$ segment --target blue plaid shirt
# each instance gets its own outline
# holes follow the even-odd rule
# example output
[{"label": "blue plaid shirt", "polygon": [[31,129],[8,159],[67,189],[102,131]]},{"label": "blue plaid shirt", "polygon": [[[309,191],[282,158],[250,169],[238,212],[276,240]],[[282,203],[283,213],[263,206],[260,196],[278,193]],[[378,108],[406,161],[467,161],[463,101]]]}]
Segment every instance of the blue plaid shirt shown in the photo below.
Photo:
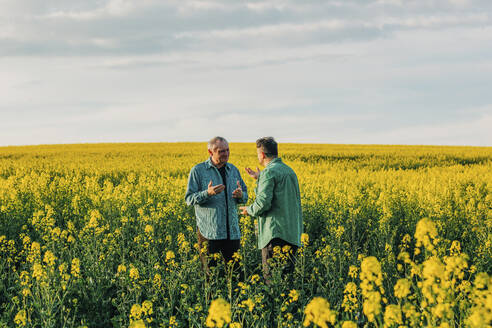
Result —
[{"label": "blue plaid shirt", "polygon": [[[219,171],[212,163],[210,158],[204,162],[198,164],[191,169],[189,176],[185,200],[188,205],[194,205],[197,222],[197,226],[201,234],[206,238],[212,240],[227,239],[226,222],[226,211],[228,211],[230,232],[230,239],[235,240],[240,239],[241,236],[239,226],[237,205],[246,203],[248,199],[247,188],[237,168],[230,163],[226,163],[226,190],[217,195],[209,196],[207,191],[209,182],[212,181],[213,186],[224,183]],[[232,193],[237,187],[237,182],[239,180],[243,194],[242,199],[233,198]],[[228,207],[226,210],[226,196],[228,197],[227,202]]]}]

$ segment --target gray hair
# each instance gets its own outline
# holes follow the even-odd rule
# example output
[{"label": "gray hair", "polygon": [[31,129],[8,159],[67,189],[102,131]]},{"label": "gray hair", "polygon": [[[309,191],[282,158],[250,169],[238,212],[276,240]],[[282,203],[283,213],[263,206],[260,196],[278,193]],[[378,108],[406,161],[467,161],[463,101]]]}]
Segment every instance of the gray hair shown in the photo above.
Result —
[{"label": "gray hair", "polygon": [[218,142],[222,142],[228,144],[227,140],[225,138],[218,136],[217,136],[213,138],[208,142],[208,149],[211,150],[215,149],[215,145],[216,146]]}]

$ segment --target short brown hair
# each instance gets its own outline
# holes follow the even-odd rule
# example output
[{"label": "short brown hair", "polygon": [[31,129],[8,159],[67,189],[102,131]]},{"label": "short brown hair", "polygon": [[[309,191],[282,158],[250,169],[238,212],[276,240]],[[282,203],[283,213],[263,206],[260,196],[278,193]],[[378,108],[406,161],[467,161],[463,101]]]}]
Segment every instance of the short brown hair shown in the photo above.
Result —
[{"label": "short brown hair", "polygon": [[256,146],[257,148],[261,148],[262,150],[268,158],[273,158],[278,156],[278,145],[276,141],[275,141],[273,137],[264,137],[257,140],[256,141]]}]

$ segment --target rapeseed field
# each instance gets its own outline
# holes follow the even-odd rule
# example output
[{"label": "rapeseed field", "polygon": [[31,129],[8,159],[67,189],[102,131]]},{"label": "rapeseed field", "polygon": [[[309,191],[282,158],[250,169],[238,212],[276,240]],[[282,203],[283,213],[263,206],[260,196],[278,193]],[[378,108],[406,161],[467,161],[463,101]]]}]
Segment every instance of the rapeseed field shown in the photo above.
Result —
[{"label": "rapeseed field", "polygon": [[[464,147],[280,144],[279,151],[284,161],[296,171],[300,183],[304,221],[303,247],[299,248],[294,274],[287,280],[281,274],[283,255],[279,248],[272,272],[272,283],[266,286],[262,276],[260,251],[256,249],[255,218],[241,217],[242,240],[235,266],[218,264],[207,279],[200,265],[193,208],[186,206],[184,198],[189,169],[208,157],[205,143],[157,143],[153,144],[95,144],[7,147],[0,148],[0,327],[399,327],[492,327],[492,147]],[[252,200],[254,196],[254,183],[242,168],[258,166],[254,143],[231,143],[230,162],[240,168]]]}]

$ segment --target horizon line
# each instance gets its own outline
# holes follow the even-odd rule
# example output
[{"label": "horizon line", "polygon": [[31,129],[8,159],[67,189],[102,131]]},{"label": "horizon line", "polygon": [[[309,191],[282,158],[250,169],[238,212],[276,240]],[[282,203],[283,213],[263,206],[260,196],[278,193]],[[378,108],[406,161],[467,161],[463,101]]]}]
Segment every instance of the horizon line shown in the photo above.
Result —
[{"label": "horizon line", "polygon": [[[115,144],[113,145],[134,144],[134,145],[141,144],[168,144],[191,143],[199,144],[201,143],[205,144],[209,141],[149,141],[145,142],[129,141],[120,141],[118,142],[89,142],[67,143],[51,143],[12,145],[0,145],[0,148],[33,147],[58,146],[94,145],[108,145]],[[394,146],[417,147],[460,147],[467,148],[471,147],[476,148],[492,148],[492,146],[474,145],[460,145],[438,144],[402,144],[380,143],[341,143],[319,142],[309,142],[303,141],[293,142],[290,141],[286,142],[277,142],[281,144],[317,145],[332,145],[355,146]],[[228,141],[230,144],[254,144],[255,141]]]}]

